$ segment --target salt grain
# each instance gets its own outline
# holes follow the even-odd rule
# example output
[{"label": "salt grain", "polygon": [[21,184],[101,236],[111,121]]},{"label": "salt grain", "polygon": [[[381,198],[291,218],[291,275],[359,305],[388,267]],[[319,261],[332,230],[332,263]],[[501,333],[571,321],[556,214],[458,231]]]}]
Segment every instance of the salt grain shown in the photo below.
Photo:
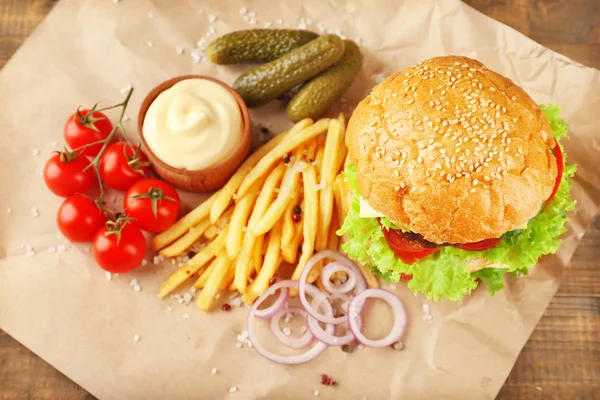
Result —
[{"label": "salt grain", "polygon": [[190,319],[190,315],[186,313],[185,313],[182,315],[183,319]]},{"label": "salt grain", "polygon": [[32,207],[31,210],[31,214],[33,218],[37,218],[39,215],[38,209],[36,207]]},{"label": "salt grain", "polygon": [[130,286],[132,286],[132,287],[138,284],[138,281],[136,279],[132,279],[130,282]]},{"label": "salt grain", "polygon": [[141,266],[146,266],[148,262],[146,259],[143,259],[141,263]]},{"label": "salt grain", "polygon": [[138,334],[134,334],[133,338],[134,342],[138,342],[140,340],[140,336]]},{"label": "salt grain", "polygon": [[242,15],[246,13],[247,12],[247,8],[245,7],[241,7],[239,11],[239,14]]},{"label": "salt grain", "polygon": [[34,156],[38,156],[40,154],[40,150],[38,148],[34,148],[33,150],[33,154]]},{"label": "salt grain", "polygon": [[176,51],[178,54],[182,54],[184,53],[184,49],[181,47],[176,47]]},{"label": "salt grain", "polygon": [[184,301],[187,303],[189,303],[192,299],[192,295],[189,293],[185,293],[183,297]]},{"label": "salt grain", "polygon": [[237,392],[237,387],[235,386],[231,386],[229,389],[229,393],[233,393]]},{"label": "salt grain", "polygon": [[133,290],[136,292],[140,292],[141,290],[141,288],[139,284],[137,284],[133,286]]},{"label": "salt grain", "polygon": [[291,334],[291,329],[287,327],[286,327],[282,329],[282,331],[286,336],[290,336]]},{"label": "salt grain", "polygon": [[235,346],[237,347],[235,348],[242,348],[242,343],[237,342]]},{"label": "salt grain", "polygon": [[209,21],[210,23],[214,23],[216,21],[217,17],[215,15],[211,14],[209,16]]},{"label": "salt grain", "polygon": [[172,307],[168,307],[167,310],[169,312],[170,312],[174,309]]},{"label": "salt grain", "polygon": [[51,247],[47,250],[51,253],[56,253],[56,249],[55,247]]},{"label": "salt grain", "polygon": [[154,46],[153,42],[151,41],[149,41],[146,43],[149,48],[150,46],[150,48]]},{"label": "salt grain", "polygon": [[190,293],[194,294],[192,293],[196,293],[197,289],[194,287],[192,287],[189,289]]},{"label": "salt grain", "polygon": [[110,281],[112,278],[112,274],[110,272],[106,271],[105,272],[105,276],[108,281]]},{"label": "salt grain", "polygon": [[320,393],[318,390],[314,390],[313,395],[316,397],[318,397]]},{"label": "salt grain", "polygon": [[213,367],[211,370],[211,374],[213,374],[213,375],[217,374],[218,371],[217,368]]}]

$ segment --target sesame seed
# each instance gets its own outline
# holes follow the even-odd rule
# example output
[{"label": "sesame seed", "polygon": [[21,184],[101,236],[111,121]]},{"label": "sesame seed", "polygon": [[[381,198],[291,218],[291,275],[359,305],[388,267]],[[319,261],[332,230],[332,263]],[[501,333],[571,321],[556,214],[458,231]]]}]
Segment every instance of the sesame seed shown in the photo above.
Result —
[{"label": "sesame seed", "polygon": [[424,163],[423,162],[423,158],[424,157],[420,156],[417,158],[417,162],[420,164]]},{"label": "sesame seed", "polygon": [[410,105],[410,104],[414,103],[414,99],[411,99],[407,101],[406,104]]},{"label": "sesame seed", "polygon": [[473,180],[472,184],[475,186],[480,182],[476,179],[474,180]]},{"label": "sesame seed", "polygon": [[488,176],[484,176],[483,180],[484,179],[486,181],[490,181],[490,177]]},{"label": "sesame seed", "polygon": [[395,186],[394,190],[397,192],[401,191],[400,190],[400,187],[399,186]]},{"label": "sesame seed", "polygon": [[475,193],[476,191],[476,189],[475,188],[471,188],[469,191],[469,193]]},{"label": "sesame seed", "polygon": [[512,95],[511,100],[515,101],[513,100],[516,100],[516,96],[513,96]]}]

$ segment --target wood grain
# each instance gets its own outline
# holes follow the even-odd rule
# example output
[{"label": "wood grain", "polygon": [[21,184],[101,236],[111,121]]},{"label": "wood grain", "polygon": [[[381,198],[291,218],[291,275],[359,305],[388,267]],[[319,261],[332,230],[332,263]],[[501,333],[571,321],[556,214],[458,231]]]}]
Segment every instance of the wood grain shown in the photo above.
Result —
[{"label": "wood grain", "polygon": [[[600,216],[584,237],[565,275],[563,284],[519,357],[498,398],[502,400],[575,399],[590,400],[600,398]],[[600,0],[464,0],[470,5],[482,12],[510,26],[546,46],[586,65],[600,68]],[[93,399],[95,398],[2,331],[0,331],[0,399]],[[55,4],[54,0],[0,0],[0,67],[4,64],[48,13]]]}]

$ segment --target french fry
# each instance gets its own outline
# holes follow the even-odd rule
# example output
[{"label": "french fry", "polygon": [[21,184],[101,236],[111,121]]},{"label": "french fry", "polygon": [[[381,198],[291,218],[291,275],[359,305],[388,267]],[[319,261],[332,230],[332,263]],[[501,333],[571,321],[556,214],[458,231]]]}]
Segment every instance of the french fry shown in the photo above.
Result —
[{"label": "french fry", "polygon": [[315,189],[316,183],[316,171],[313,166],[309,165],[303,169],[302,174],[304,189],[305,206],[303,209],[303,233],[302,254],[298,264],[293,274],[292,279],[297,280],[300,276],[305,265],[309,258],[313,255],[315,236],[316,236],[318,213],[318,205],[319,199]]},{"label": "french fry", "polygon": [[300,172],[295,167],[296,163],[294,166],[291,166],[286,169],[277,198],[271,205],[261,218],[252,229],[252,233],[255,235],[259,235],[264,234],[272,228],[285,212],[286,208],[300,188]]},{"label": "french fry", "polygon": [[201,250],[185,264],[167,278],[161,285],[158,292],[158,298],[163,298],[177,288],[182,283],[208,263],[223,248],[227,232],[227,227],[214,241],[213,241]]},{"label": "french fry", "polygon": [[282,221],[282,236],[281,243],[282,249],[291,241],[294,235],[295,230],[294,229],[297,224],[293,221],[292,217],[294,213],[294,208],[299,205],[300,195],[300,186],[294,194],[293,198],[288,204],[281,219]]},{"label": "french fry", "polygon": [[332,119],[330,122],[325,146],[321,174],[321,185],[325,185],[321,189],[319,203],[319,223],[316,240],[316,246],[317,251],[323,250],[327,247],[328,231],[332,216],[334,198],[333,193],[333,183],[338,173],[337,158],[339,150],[341,146],[342,128],[338,119]]},{"label": "french fry", "polygon": [[339,174],[336,178],[334,182],[334,196],[336,204],[336,209],[338,213],[338,218],[342,224],[346,217],[349,211],[348,198],[348,191],[344,182],[343,175]]},{"label": "french fry", "polygon": [[327,245],[326,249],[338,250],[339,244],[339,237],[336,232],[339,227],[338,219],[337,214],[333,214],[330,227],[329,228],[329,233]]},{"label": "french fry", "polygon": [[200,238],[210,226],[210,222],[208,218],[202,220],[199,224],[189,229],[189,231],[174,242],[162,249],[159,253],[166,257],[174,257],[182,253],[187,250],[190,246]]},{"label": "french fry", "polygon": [[265,235],[259,235],[255,237],[255,242],[254,246],[252,250],[252,256],[251,261],[254,268],[254,271],[258,274],[260,270],[262,265],[263,255],[263,250],[265,239]]},{"label": "french fry", "polygon": [[248,175],[245,177],[238,190],[237,195],[242,196],[247,192],[254,182],[267,173],[267,172],[277,161],[285,156],[289,152],[293,150],[301,144],[311,140],[321,133],[327,130],[329,123],[329,119],[322,119],[312,125],[293,135],[289,135],[280,143],[260,160]]},{"label": "french fry", "polygon": [[230,266],[227,270],[226,274],[223,279],[220,286],[219,285],[219,290],[223,290],[234,291],[235,289],[234,287],[233,290],[228,290],[233,286],[233,280],[235,271],[234,270],[233,265],[230,265]]},{"label": "french fry", "polygon": [[223,283],[227,276],[229,268],[232,268],[232,262],[227,256],[226,252],[222,252],[217,258],[212,271],[201,292],[197,300],[197,304],[202,310],[207,311],[209,308],[217,292]]},{"label": "french fry", "polygon": [[272,170],[266,179],[263,187],[257,199],[254,207],[243,239],[242,248],[235,263],[235,276],[234,281],[237,288],[240,293],[244,292],[247,286],[247,281],[249,276],[251,264],[252,250],[256,241],[256,236],[253,235],[252,230],[254,226],[268,208],[272,201],[274,190],[280,183],[286,168],[285,164],[281,163]]},{"label": "french fry", "polygon": [[193,210],[187,214],[166,230],[156,235],[151,242],[151,246],[154,251],[158,251],[173,242],[187,232],[190,228],[199,224],[202,220],[208,216],[211,208],[219,192],[217,192]]},{"label": "french fry", "polygon": [[209,227],[204,234],[205,238],[209,240],[213,240],[223,229],[228,226],[234,210],[232,206],[223,214],[221,216],[217,221],[217,222]]},{"label": "french fry", "polygon": [[259,297],[269,286],[269,282],[276,272],[282,260],[280,247],[281,243],[282,225],[280,220],[273,227],[268,236],[268,244],[263,263],[261,269],[252,285],[248,288],[252,291],[254,296]]},{"label": "french fry", "polygon": [[294,228],[292,240],[286,244],[282,244],[282,256],[284,260],[289,263],[295,263],[300,246],[303,240],[303,231],[304,221],[302,220],[294,225]]},{"label": "french fry", "polygon": [[340,147],[339,147],[336,159],[336,171],[341,171],[344,167],[344,163],[347,157],[347,146],[345,145],[346,129],[347,122],[344,114],[340,113],[338,117],[339,124],[341,129],[340,140]]},{"label": "french fry", "polygon": [[[314,162],[314,165],[316,169],[317,177],[317,182],[319,182],[323,179],[321,177],[322,171],[321,171],[323,163],[324,153],[324,147],[317,144],[317,151]],[[320,135],[319,138],[321,138]]]},{"label": "french fry", "polygon": [[316,138],[310,141],[309,141],[304,152],[305,154],[305,161],[312,163],[314,160],[316,156],[317,150],[317,143]]},{"label": "french fry", "polygon": [[232,199],[234,194],[242,182],[245,178],[261,159],[278,145],[288,136],[292,136],[311,125],[313,121],[309,119],[305,119],[295,124],[291,129],[276,136],[259,148],[243,163],[220,191],[214,202],[210,211],[210,219],[213,224],[225,210]]},{"label": "french fry", "polygon": [[242,243],[243,231],[247,224],[252,208],[261,189],[264,180],[261,179],[255,183],[249,191],[235,204],[233,213],[229,225],[229,231],[226,244],[227,253],[230,259],[234,260],[239,253]]},{"label": "french fry", "polygon": [[214,258],[210,264],[208,266],[202,273],[195,283],[193,285],[194,288],[199,289],[203,289],[215,266],[218,259],[219,258]]}]

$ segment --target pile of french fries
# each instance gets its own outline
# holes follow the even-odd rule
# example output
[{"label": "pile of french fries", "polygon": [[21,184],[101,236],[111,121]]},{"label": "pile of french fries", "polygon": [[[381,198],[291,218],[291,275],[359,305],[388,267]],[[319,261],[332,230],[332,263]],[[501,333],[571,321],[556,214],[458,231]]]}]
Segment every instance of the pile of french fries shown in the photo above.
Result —
[{"label": "pile of french fries", "polygon": [[[165,231],[154,237],[151,247],[165,257],[174,257],[183,253],[200,240],[209,241],[203,248],[163,282],[158,293],[158,298],[164,298],[194,274],[199,274],[193,286],[201,290],[196,303],[203,310],[208,310],[219,290],[238,291],[247,304],[253,303],[269,286],[279,267],[285,262],[296,266],[290,279],[298,279],[309,258],[317,251],[328,249],[338,250],[339,240],[336,231],[347,214],[349,205],[348,192],[341,174],[347,151],[344,141],[346,121],[341,113],[337,119],[303,120],[294,125],[291,129],[276,136],[253,153],[239,168],[224,187]],[[370,286],[377,286],[377,280],[368,269],[361,266]],[[311,272],[308,279],[312,283],[318,279],[322,266],[317,266]]]}]

